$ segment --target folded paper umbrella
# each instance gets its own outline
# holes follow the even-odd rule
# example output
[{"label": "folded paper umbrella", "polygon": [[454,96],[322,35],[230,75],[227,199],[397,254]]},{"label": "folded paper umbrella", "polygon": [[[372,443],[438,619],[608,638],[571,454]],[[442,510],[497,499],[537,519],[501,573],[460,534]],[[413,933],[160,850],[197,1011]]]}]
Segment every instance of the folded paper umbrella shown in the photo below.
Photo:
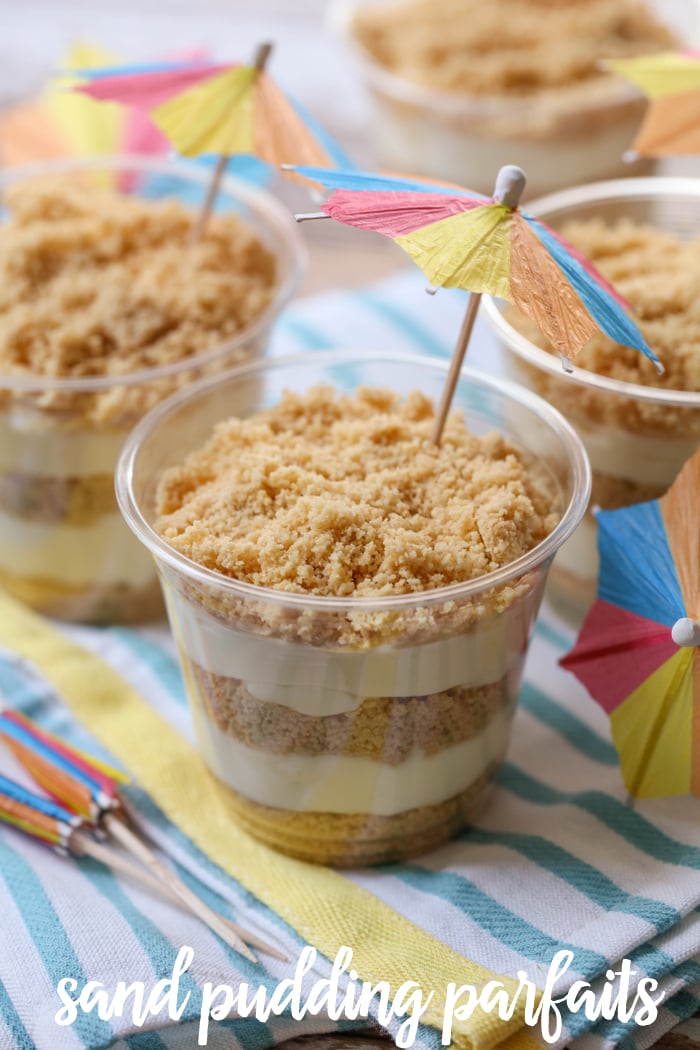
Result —
[{"label": "folded paper umbrella", "polygon": [[294,166],[294,171],[334,191],[318,213],[297,216],[297,220],[332,217],[339,222],[389,236],[414,259],[434,287],[458,287],[472,292],[453,357],[449,375],[433,432],[433,441],[439,442],[483,292],[509,301],[534,322],[561,355],[565,366],[599,328],[617,342],[636,348],[660,366],[641,333],[626,311],[631,308],[587,260],[555,231],[517,207],[525,185],[525,174],[516,166],[506,166],[499,171],[492,199],[464,189],[358,172]]},{"label": "folded paper umbrella", "polygon": [[126,822],[118,782],[123,776],[74,749],[58,738],[37,726],[25,716],[11,709],[0,711],[0,736],[31,775],[52,797],[83,819],[102,829],[140,861],[153,876],[166,885],[185,907],[202,920],[229,945],[252,961],[257,961],[244,942],[251,944],[279,958],[284,958],[279,951],[253,934],[234,926],[207,906],[177,875],[166,866]]},{"label": "folded paper umbrella", "polygon": [[[98,861],[114,872],[125,874],[157,895],[168,899],[182,906],[182,902],[170,888],[143,868],[129,861],[125,856],[93,838],[85,828],[85,822],[80,816],[52,801],[34,793],[7,777],[0,775],[0,821],[11,826],[63,854],[70,854],[78,858],[89,857]],[[238,926],[223,919],[233,933],[241,932]]]},{"label": "folded paper umbrella", "polygon": [[689,51],[659,53],[632,58],[606,61],[606,67],[622,75],[636,85],[650,100],[643,122],[630,152],[630,158],[637,156],[657,157],[666,156],[691,155],[700,153],[700,53]]},{"label": "folded paper umbrella", "polygon": [[0,821],[12,826],[62,853],[71,854],[78,857],[89,856],[114,870],[118,870],[147,885],[161,894],[171,895],[167,887],[146,872],[103,844],[94,840],[85,829],[85,822],[82,817],[52,801],[35,794],[7,777],[0,775]]},{"label": "folded paper umbrella", "polygon": [[350,162],[331,137],[279,89],[265,71],[272,47],[266,42],[259,47],[251,64],[212,64],[186,68],[165,69],[97,78],[77,89],[95,99],[121,102],[147,111],[153,121],[180,154],[190,157],[214,154],[219,157],[206,198],[193,231],[194,239],[201,235],[211,212],[229,157],[240,154],[253,155],[277,168],[286,163],[351,166]]},{"label": "folded paper umbrella", "polygon": [[598,514],[598,541],[600,557],[598,596],[584,623],[574,648],[561,661],[587,688],[590,694],[610,715],[612,735],[619,754],[624,781],[631,796],[645,798],[692,793],[700,797],[700,525],[700,449],[683,468],[668,493],[659,500]]},{"label": "folded paper umbrella", "polygon": [[96,841],[86,832],[83,818],[55,802],[35,794],[7,777],[0,775],[0,821],[16,828],[62,853],[70,853],[77,857],[90,856],[112,869],[123,872],[161,894],[171,895],[167,887],[146,872],[100,842]]}]

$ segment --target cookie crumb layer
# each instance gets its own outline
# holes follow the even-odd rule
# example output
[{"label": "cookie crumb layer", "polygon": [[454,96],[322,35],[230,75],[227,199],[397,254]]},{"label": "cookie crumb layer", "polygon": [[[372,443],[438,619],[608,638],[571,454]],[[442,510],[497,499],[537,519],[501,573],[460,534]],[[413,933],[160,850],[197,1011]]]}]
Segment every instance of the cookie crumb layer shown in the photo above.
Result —
[{"label": "cookie crumb layer", "polygon": [[673,36],[654,16],[646,4],[635,0],[572,0],[501,0],[496,4],[485,4],[479,0],[406,0],[396,3],[362,9],[354,17],[353,30],[358,40],[378,63],[403,79],[429,89],[469,95],[514,97],[579,88],[613,80],[600,69],[600,59],[628,57],[678,46]]},{"label": "cookie crumb layer", "polygon": [[[665,372],[659,376],[652,362],[635,350],[616,343],[598,332],[575,358],[576,366],[620,382],[637,384],[662,390],[700,392],[700,301],[696,293],[700,276],[700,236],[687,241],[657,228],[625,218],[611,224],[599,219],[567,223],[560,232],[590,259],[630,303],[645,338],[664,365]],[[572,419],[584,418],[596,423],[610,423],[635,431],[684,434],[692,423],[700,431],[699,419],[691,420],[691,412],[665,405],[654,405],[632,397],[616,397],[528,368],[528,374],[539,393]],[[554,354],[554,350],[531,322],[511,308],[506,315],[509,322],[532,342]]]},{"label": "cookie crumb layer", "polygon": [[360,388],[354,396],[336,394],[331,387],[319,386],[303,395],[286,392],[278,405],[247,419],[231,419],[218,425],[211,439],[180,466],[166,472],[158,488],[156,530],[170,545],[202,566],[237,580],[282,591],[340,597],[407,594],[472,580],[514,561],[544,539],[558,520],[551,480],[512,445],[495,432],[479,438],[469,433],[460,414],[452,413],[439,448],[429,439],[434,415],[432,401],[416,391],[403,400],[387,389]]},{"label": "cookie crumb layer", "polygon": [[[174,199],[146,200],[92,187],[70,176],[33,177],[6,188],[3,201],[10,213],[0,236],[0,375],[58,378],[119,377],[196,357],[237,336],[262,314],[273,298],[276,281],[275,259],[254,233],[236,214],[214,215],[201,242],[189,245],[193,212]],[[91,395],[45,394],[41,405],[65,412],[76,408],[95,423],[114,416],[126,406],[138,416],[155,399],[138,388],[124,386]],[[13,394],[0,391],[0,404]]]}]

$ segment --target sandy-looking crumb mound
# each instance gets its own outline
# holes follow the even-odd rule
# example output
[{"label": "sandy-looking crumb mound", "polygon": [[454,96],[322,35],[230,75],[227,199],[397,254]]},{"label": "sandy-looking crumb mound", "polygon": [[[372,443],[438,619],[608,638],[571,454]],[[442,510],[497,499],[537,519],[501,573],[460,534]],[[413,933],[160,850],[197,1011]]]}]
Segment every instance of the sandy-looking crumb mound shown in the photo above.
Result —
[{"label": "sandy-looking crumb mound", "polygon": [[[561,232],[592,261],[630,303],[647,341],[664,364],[665,372],[660,376],[652,363],[636,350],[616,344],[601,333],[596,335],[576,357],[575,366],[621,381],[674,390],[700,391],[700,237],[686,242],[661,230],[625,219],[610,225],[599,219],[568,223]],[[508,315],[511,322],[516,319],[518,329],[539,345],[551,349],[535,327],[512,312]]]},{"label": "sandy-looking crumb mound", "polygon": [[[188,244],[193,212],[175,200],[145,200],[83,185],[73,177],[55,176],[32,179],[7,188],[3,199],[10,216],[0,229],[0,374],[58,377],[114,377],[181,361],[215,348],[250,325],[272,301],[276,280],[275,259],[250,228],[234,214],[214,216],[199,244]],[[123,398],[134,399],[135,394],[124,389]],[[88,410],[100,416],[93,400]]]},{"label": "sandy-looking crumb mound", "polygon": [[361,388],[354,396],[339,396],[328,386],[317,386],[303,396],[287,392],[278,405],[245,420],[233,419],[220,423],[206,445],[164,475],[159,486],[157,531],[177,550],[207,568],[251,584],[313,595],[354,596],[405,594],[470,580],[510,563],[546,538],[559,517],[551,480],[500,435],[472,436],[459,413],[452,413],[439,448],[429,440],[434,413],[432,403],[422,394],[414,391],[404,401],[387,389]]},{"label": "sandy-looking crumb mound", "polygon": [[554,91],[611,79],[600,67],[600,58],[621,58],[675,47],[674,38],[641,0],[500,0],[488,4],[480,0],[403,0],[397,3],[368,7],[356,14],[352,27],[357,38],[375,60],[401,78],[430,89],[466,94],[515,96]]}]

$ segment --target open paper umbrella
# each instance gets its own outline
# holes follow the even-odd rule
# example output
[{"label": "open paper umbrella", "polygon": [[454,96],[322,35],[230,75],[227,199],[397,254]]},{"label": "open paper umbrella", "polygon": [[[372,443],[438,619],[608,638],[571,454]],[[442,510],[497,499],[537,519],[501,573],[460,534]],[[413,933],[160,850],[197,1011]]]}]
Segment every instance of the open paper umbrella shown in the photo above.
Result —
[{"label": "open paper umbrella", "polygon": [[317,214],[296,216],[300,220],[330,216],[340,222],[389,236],[412,257],[435,287],[457,287],[473,292],[453,358],[453,367],[437,417],[434,438],[439,439],[482,293],[487,293],[508,300],[535,323],[568,363],[599,328],[616,342],[636,348],[660,366],[638,328],[626,312],[630,307],[588,261],[554,230],[519,209],[518,203],[526,182],[522,170],[509,165],[499,172],[493,197],[489,199],[468,190],[357,172],[325,170],[313,167],[294,167],[295,171],[334,191]]},{"label": "open paper umbrella", "polygon": [[633,58],[607,61],[606,66],[633,82],[651,100],[631,152],[635,155],[651,157],[700,154],[700,53],[689,51],[679,52],[665,52]]},{"label": "open paper umbrella", "polygon": [[257,961],[241,938],[280,958],[280,952],[254,935],[235,927],[211,909],[163,863],[124,821],[118,783],[113,771],[82,754],[16,711],[6,708],[0,712],[0,736],[31,775],[52,797],[84,819],[102,828],[129,851],[178,898],[180,902],[203,921],[229,945],[252,961]]},{"label": "open paper umbrella", "polygon": [[667,494],[659,500],[598,514],[598,541],[600,556],[599,596],[585,620],[576,644],[562,662],[586,687],[593,698],[609,713],[613,738],[619,754],[624,780],[632,797],[657,797],[700,792],[700,449],[684,466]]},{"label": "open paper umbrella", "polygon": [[116,101],[145,110],[178,152],[187,157],[215,154],[220,157],[196,230],[198,236],[207,220],[229,157],[240,154],[253,155],[277,168],[286,163],[352,166],[348,157],[314,120],[279,89],[264,70],[272,48],[270,44],[262,44],[252,64],[209,64],[131,73],[120,71],[114,77],[100,76],[77,89],[97,100]]}]

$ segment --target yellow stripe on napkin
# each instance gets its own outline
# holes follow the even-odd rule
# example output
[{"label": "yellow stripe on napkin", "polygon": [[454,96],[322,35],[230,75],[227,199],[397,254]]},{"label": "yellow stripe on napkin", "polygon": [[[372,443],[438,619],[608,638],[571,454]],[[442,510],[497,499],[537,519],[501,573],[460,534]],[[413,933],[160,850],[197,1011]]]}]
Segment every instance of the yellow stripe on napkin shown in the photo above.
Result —
[{"label": "yellow stripe on napkin", "polygon": [[[459,955],[338,872],[288,858],[255,841],[234,824],[228,790],[210,775],[193,747],[105,662],[72,642],[37,615],[5,595],[0,595],[0,644],[28,659],[57,691],[75,716],[132,774],[163,812],[210,858],[279,915],[308,942],[332,960],[345,943],[353,948],[353,966],[363,981],[387,981],[394,991],[405,981],[418,980],[425,995],[434,989],[434,1000],[422,1021],[441,1029],[443,1012],[440,1000],[449,982],[479,986],[492,979],[501,980],[513,992],[518,985]],[[456,1047],[485,1050],[507,1041],[507,1050],[535,1050],[540,1045],[526,1032],[520,1012],[508,1023],[480,1012],[468,1021],[454,1021],[453,1038]]]}]

